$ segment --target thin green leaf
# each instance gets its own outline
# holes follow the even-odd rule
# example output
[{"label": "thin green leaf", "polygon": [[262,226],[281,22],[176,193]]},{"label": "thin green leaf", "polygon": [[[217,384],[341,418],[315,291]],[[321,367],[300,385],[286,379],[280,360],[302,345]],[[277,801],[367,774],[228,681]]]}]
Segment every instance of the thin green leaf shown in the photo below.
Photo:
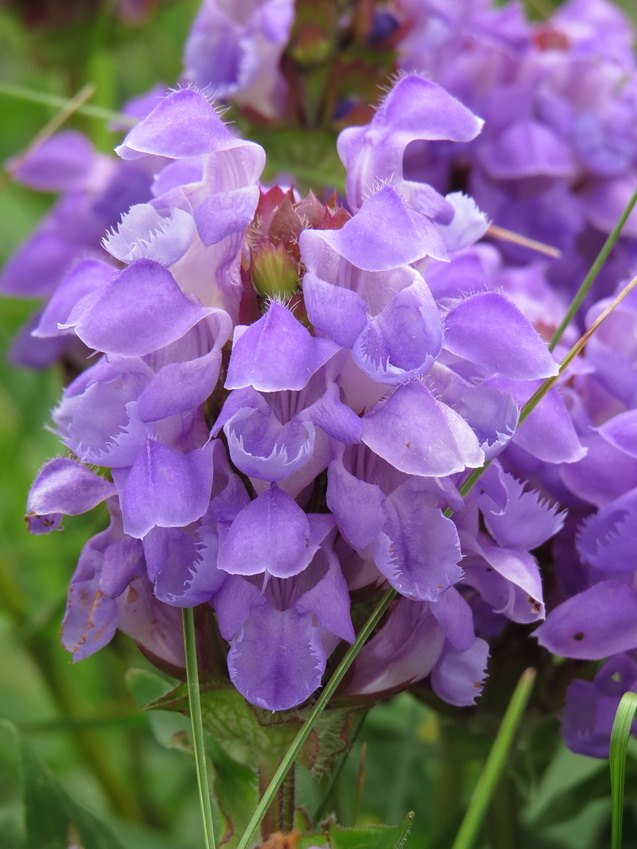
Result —
[{"label": "thin green leaf", "polygon": [[569,307],[561,323],[554,333],[549,345],[551,351],[555,348],[595,280],[618,239],[629,216],[637,202],[637,188],[600,251]]},{"label": "thin green leaf", "polygon": [[617,709],[611,733],[609,759],[612,803],[611,812],[611,849],[621,849],[623,818],[626,757],[632,724],[637,710],[637,693],[627,692],[623,696]]},{"label": "thin green leaf", "polygon": [[482,772],[479,778],[467,810],[451,849],[471,849],[475,842],[491,798],[504,770],[513,740],[522,720],[536,677],[535,669],[527,669],[522,675],[513,694]]},{"label": "thin green leaf", "polygon": [[198,673],[196,640],[194,620],[194,613],[192,608],[184,608],[182,612],[187,681],[196,768],[206,849],[215,849],[216,845],[210,791],[207,770]]},{"label": "thin green leaf", "polygon": [[24,816],[26,828],[26,849],[67,849],[71,827],[77,833],[84,849],[123,849],[121,842],[104,822],[72,799],[31,749],[21,738],[15,726],[3,720],[0,724],[0,740],[4,750],[10,749],[12,760],[19,763],[19,772],[23,789]]},{"label": "thin green leaf", "polygon": [[250,821],[237,849],[247,849],[258,826],[273,800],[297,756],[311,733],[318,718],[322,713],[358,653],[371,634],[395,596],[395,591],[391,589],[385,592],[376,608],[362,627],[355,642],[348,650],[323,690],[310,714],[297,734],[292,744],[284,756]]}]

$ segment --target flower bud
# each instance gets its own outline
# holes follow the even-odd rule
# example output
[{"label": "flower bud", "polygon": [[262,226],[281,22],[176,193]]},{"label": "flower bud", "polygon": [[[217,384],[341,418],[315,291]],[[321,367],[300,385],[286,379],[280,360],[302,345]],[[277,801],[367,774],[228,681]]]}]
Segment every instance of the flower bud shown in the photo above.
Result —
[{"label": "flower bud", "polygon": [[298,291],[298,275],[294,262],[282,244],[274,245],[266,243],[258,247],[257,251],[251,251],[251,275],[253,284],[260,295],[279,300],[291,298]]}]

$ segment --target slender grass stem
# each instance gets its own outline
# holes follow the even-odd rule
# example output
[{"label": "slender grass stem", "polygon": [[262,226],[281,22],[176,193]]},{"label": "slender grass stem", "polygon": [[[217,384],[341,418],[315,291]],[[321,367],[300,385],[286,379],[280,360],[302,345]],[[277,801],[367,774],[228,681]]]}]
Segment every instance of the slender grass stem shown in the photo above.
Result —
[{"label": "slender grass stem", "polygon": [[325,708],[358,653],[382,617],[396,594],[395,590],[389,589],[383,595],[378,605],[360,630],[355,642],[348,650],[323,690],[310,714],[287,751],[257,807],[236,849],[248,849],[253,835],[265,813],[274,799],[284,779],[309,736],[318,718]]},{"label": "slender grass stem", "polygon": [[562,321],[556,330],[549,344],[549,351],[554,349],[577,311],[598,275],[601,269],[618,239],[625,224],[637,201],[637,189],[636,189],[613,229],[606,240],[570,305]]},{"label": "slender grass stem", "polygon": [[622,841],[625,773],[627,749],[632,725],[637,709],[637,694],[632,692],[626,692],[622,698],[616,712],[611,734],[609,757],[611,792],[611,849],[621,849]]},{"label": "slender grass stem", "polygon": [[472,849],[494,792],[502,776],[511,746],[529,700],[536,676],[535,669],[527,669],[522,675],[512,696],[482,772],[477,783],[466,813],[451,849]]},{"label": "slender grass stem", "polygon": [[184,608],[182,614],[188,695],[193,737],[194,750],[204,834],[205,849],[215,849],[216,845],[205,750],[197,657],[193,608]]},{"label": "slender grass stem", "polygon": [[[4,82],[0,82],[0,95],[3,95],[59,109],[66,109],[70,101],[64,97]],[[132,127],[137,123],[137,119],[109,109],[95,105],[83,104],[74,109],[78,113],[99,120],[116,122],[124,126]]]},{"label": "slender grass stem", "polygon": [[95,86],[89,82],[79,92],[70,99],[63,102],[58,112],[36,135],[29,144],[24,152],[19,155],[14,159],[11,167],[0,181],[0,190],[4,189],[6,185],[28,156],[32,154],[54,134],[76,112],[80,110],[87,100],[91,98],[95,92]]}]

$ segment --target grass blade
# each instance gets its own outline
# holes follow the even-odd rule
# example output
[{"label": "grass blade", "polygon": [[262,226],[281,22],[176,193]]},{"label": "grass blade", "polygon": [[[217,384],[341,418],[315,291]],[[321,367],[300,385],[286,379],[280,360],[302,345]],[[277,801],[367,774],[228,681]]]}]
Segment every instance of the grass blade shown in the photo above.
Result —
[{"label": "grass blade", "polygon": [[198,671],[194,617],[193,608],[184,608],[182,614],[188,694],[193,737],[195,760],[206,849],[215,849],[216,845],[214,830],[209,782],[207,772]]},{"label": "grass blade", "polygon": [[451,849],[471,849],[475,842],[479,830],[484,818],[492,795],[503,772],[515,734],[522,720],[536,677],[536,670],[529,668],[522,674],[510,701],[482,772],[477,783],[466,813]]},{"label": "grass blade", "polygon": [[549,345],[551,351],[555,348],[599,273],[620,235],[625,223],[637,202],[637,189],[636,189],[615,226],[609,235],[571,303],[561,323],[554,333]]},{"label": "grass blade", "polygon": [[626,692],[622,698],[617,709],[611,733],[609,758],[612,806],[611,811],[611,849],[621,849],[623,817],[625,772],[628,743],[632,725],[637,709],[637,694],[632,692]]}]

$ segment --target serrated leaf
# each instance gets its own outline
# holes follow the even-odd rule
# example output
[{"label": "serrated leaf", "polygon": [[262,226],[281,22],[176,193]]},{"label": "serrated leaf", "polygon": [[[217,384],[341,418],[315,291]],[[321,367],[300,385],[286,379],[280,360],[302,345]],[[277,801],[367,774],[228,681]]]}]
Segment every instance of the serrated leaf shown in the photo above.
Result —
[{"label": "serrated leaf", "polygon": [[413,813],[409,813],[401,826],[368,826],[357,828],[345,829],[332,825],[329,834],[331,849],[402,849],[407,839],[413,818]]},{"label": "serrated leaf", "polygon": [[213,762],[215,769],[214,792],[218,807],[224,820],[223,830],[218,845],[230,848],[236,846],[258,802],[258,774],[256,770],[231,758],[211,737],[207,737],[207,754]]},{"label": "serrated leaf", "polygon": [[[309,709],[284,711],[273,713],[251,706],[235,689],[204,683],[201,687],[202,718],[205,730],[222,746],[229,755],[245,764],[255,764],[265,759],[269,761],[283,756],[309,713]],[[304,746],[298,761],[309,769],[322,770],[332,757],[346,748],[350,723],[356,712],[349,707],[325,711]],[[181,684],[146,705],[147,709],[175,711],[188,714],[188,697],[186,684]]]}]

